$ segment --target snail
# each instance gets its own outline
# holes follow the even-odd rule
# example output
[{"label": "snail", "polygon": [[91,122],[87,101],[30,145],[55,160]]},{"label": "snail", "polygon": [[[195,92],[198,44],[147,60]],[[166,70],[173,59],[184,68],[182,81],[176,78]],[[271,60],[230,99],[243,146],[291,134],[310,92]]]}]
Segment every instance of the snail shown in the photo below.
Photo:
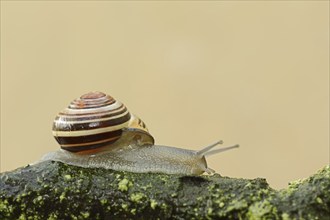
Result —
[{"label": "snail", "polygon": [[101,92],[90,92],[71,102],[68,107],[59,113],[56,117],[53,124],[53,134],[61,149],[57,151],[46,154],[41,160],[48,160],[59,161],[71,165],[92,168],[102,168],[140,173],[145,173],[149,172],[156,173],[178,174],[199,175],[205,172],[212,175],[215,171],[208,167],[205,157],[238,147],[238,145],[218,149],[214,149],[217,145],[222,144],[221,140],[198,151],[191,150],[159,145],[154,145],[154,139],[141,119],[129,112],[126,106],[112,97]]}]

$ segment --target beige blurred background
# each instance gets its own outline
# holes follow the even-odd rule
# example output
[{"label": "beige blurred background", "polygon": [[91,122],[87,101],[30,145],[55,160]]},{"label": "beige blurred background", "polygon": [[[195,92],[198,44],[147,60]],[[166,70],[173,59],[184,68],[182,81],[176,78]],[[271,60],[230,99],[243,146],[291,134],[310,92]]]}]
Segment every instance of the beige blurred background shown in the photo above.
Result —
[{"label": "beige blurred background", "polygon": [[125,103],[132,112],[140,116],[147,124],[157,143],[192,149],[198,149],[219,139],[223,139],[226,145],[239,143],[242,148],[208,158],[209,166],[225,176],[248,178],[262,177],[267,179],[271,186],[278,189],[286,187],[289,181],[307,177],[329,163],[329,1],[285,1],[183,2],[121,2],[103,1],[97,2],[80,1],[13,2],[1,0],[1,171],[8,171],[35,161],[47,152],[57,150],[58,146],[51,134],[51,126],[55,115],[73,99],[87,92],[96,90],[106,92]]}]

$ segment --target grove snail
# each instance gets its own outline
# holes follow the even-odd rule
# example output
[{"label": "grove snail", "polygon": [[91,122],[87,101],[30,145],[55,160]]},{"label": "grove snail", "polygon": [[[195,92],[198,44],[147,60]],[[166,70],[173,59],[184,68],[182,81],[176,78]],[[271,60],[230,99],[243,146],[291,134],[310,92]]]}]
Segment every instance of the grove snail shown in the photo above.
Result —
[{"label": "grove snail", "polygon": [[71,102],[69,106],[59,113],[56,117],[53,124],[53,135],[61,147],[60,150],[46,154],[41,160],[50,160],[59,161],[68,164],[82,167],[111,169],[121,171],[144,173],[150,172],[155,173],[198,175],[205,172],[211,174],[215,172],[208,167],[205,157],[211,155],[224,151],[239,147],[236,145],[219,149],[213,149],[216,145],[223,144],[221,140],[198,151],[184,149],[159,145],[154,145],[154,139],[149,132],[144,122],[136,116],[130,113],[124,105],[112,97],[101,92],[90,92]]}]

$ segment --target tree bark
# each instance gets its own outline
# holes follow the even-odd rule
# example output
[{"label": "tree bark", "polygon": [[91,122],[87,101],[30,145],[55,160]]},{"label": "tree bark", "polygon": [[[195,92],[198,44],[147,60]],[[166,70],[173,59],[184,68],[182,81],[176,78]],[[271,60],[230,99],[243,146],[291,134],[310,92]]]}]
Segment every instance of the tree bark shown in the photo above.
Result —
[{"label": "tree bark", "polygon": [[217,174],[210,176],[194,176],[120,172],[112,170],[83,168],[68,165],[58,162],[48,161],[18,169],[0,174],[0,219],[330,219],[330,166],[325,167],[307,179],[292,182],[287,189],[277,191],[269,187],[265,179],[260,178],[254,179],[243,179],[223,177]]}]

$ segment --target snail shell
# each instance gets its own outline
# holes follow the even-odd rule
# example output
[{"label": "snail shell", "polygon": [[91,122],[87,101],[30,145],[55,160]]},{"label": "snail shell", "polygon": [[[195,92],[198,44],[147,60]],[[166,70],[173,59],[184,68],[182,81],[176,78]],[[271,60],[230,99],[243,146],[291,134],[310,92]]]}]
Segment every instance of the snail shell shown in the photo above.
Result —
[{"label": "snail shell", "polygon": [[148,130],[145,124],[142,120],[130,113],[124,105],[110,96],[100,92],[90,92],[71,102],[69,106],[58,114],[55,119],[53,125],[53,134],[62,149],[46,154],[41,160],[53,160],[76,166],[92,168],[102,168],[141,173],[154,172],[172,174],[179,174],[198,175],[205,172],[210,173],[215,173],[212,169],[208,168],[205,157],[211,155],[224,151],[238,147],[238,145],[212,150],[212,149],[223,142],[219,141],[198,151],[191,150],[159,145],[154,145],[154,139]]},{"label": "snail shell", "polygon": [[145,144],[154,145],[154,139],[149,133],[144,122],[136,116],[132,115],[122,103],[110,96],[100,92],[90,92],[71,102],[69,106],[59,113],[56,117],[53,124],[53,135],[63,150],[79,153],[84,153],[99,152],[106,146],[118,147],[117,143],[123,138],[123,132],[130,129],[133,133],[140,134],[140,144],[143,145]]}]

